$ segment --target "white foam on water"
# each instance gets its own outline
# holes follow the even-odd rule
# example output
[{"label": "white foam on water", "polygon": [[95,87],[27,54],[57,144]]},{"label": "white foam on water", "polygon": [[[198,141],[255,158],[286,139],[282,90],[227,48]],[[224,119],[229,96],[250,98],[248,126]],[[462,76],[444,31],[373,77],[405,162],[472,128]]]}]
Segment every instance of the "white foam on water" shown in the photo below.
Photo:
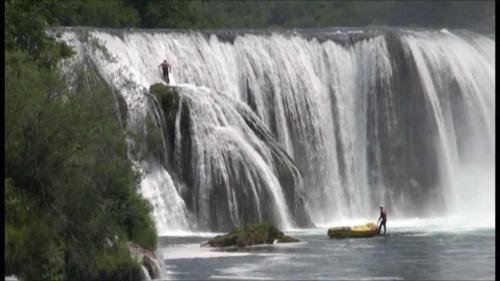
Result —
[{"label": "white foam on water", "polygon": [[[456,215],[452,216],[427,218],[418,218],[396,219],[392,220],[388,218],[387,224],[386,224],[388,231],[395,232],[411,232],[415,231],[422,232],[449,232],[470,231],[483,228],[490,229],[495,228],[495,224],[489,221],[471,220],[466,217]],[[360,219],[352,219],[350,220],[334,221],[334,222],[318,225],[319,229],[309,229],[310,233],[315,233],[320,229],[322,230],[337,226],[348,226],[364,224],[368,222],[376,222],[376,220]]]},{"label": "white foam on water", "polygon": [[262,273],[256,271],[263,269],[261,268],[266,265],[268,260],[264,263],[243,263],[227,268],[217,270],[218,274],[211,275],[211,277],[218,279],[224,276],[229,279],[247,279],[247,277],[252,276],[256,279],[267,280],[273,277],[262,276]]},{"label": "white foam on water", "polygon": [[211,279],[217,279],[242,280],[271,280],[276,278],[269,277],[265,277],[247,276],[227,275],[212,275],[208,278]]},{"label": "white foam on water", "polygon": [[275,255],[276,254],[259,253],[245,252],[223,251],[216,248],[205,247],[201,247],[200,244],[184,244],[180,245],[168,246],[159,250],[163,260],[178,259],[208,258],[217,258],[226,257],[230,258],[237,257],[248,256],[252,255],[265,256]]},{"label": "white foam on water", "polygon": [[337,279],[342,280],[404,280],[404,278],[395,276],[376,276],[372,277],[361,277],[357,278],[347,277],[340,277]]},{"label": "white foam on water", "polygon": [[337,220],[327,223],[317,224],[317,227],[321,228],[325,228],[343,226],[358,225],[365,224],[371,222],[376,222],[376,219],[372,219],[360,218],[354,218],[350,219],[347,219]]},{"label": "white foam on water", "polygon": [[159,237],[214,237],[218,235],[225,234],[221,232],[203,232],[189,231],[175,230],[171,230],[169,231],[165,231],[157,233]]}]

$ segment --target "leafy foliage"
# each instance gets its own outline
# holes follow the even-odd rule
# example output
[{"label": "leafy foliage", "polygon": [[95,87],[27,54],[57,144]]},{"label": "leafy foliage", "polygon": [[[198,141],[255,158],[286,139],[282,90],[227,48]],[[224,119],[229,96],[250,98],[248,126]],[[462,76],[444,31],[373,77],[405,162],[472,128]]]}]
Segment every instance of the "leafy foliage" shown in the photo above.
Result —
[{"label": "leafy foliage", "polygon": [[47,68],[52,69],[60,58],[68,57],[73,53],[66,45],[55,41],[46,34],[46,30],[48,26],[56,23],[55,13],[61,8],[61,4],[54,0],[47,0],[43,1],[29,0],[21,1],[17,0],[6,0],[5,4],[5,49],[10,50],[22,50],[28,53],[35,63],[39,64]]},{"label": "leafy foliage", "polygon": [[51,1],[7,1],[6,19],[10,29],[6,30],[5,91],[5,213],[5,243],[6,275],[14,274],[24,280],[112,280],[123,279],[138,280],[141,271],[138,264],[130,256],[126,242],[132,241],[148,249],[155,249],[157,237],[148,202],[138,193],[138,176],[133,169],[127,155],[127,147],[119,120],[122,114],[111,89],[86,69],[75,69],[76,77],[74,90],[69,90],[63,76],[55,66],[63,58],[72,54],[69,48],[49,37],[43,28],[54,11]]},{"label": "leafy foliage", "polygon": [[223,1],[203,0],[181,1],[131,0],[115,0],[101,1],[91,0],[89,1],[66,1],[57,17],[63,25],[78,25],[102,27],[180,28],[212,29],[235,28],[299,27],[304,28],[314,28],[336,26],[355,26],[378,25],[442,28],[466,28],[481,32],[494,33],[494,15],[495,1],[401,1],[393,0],[371,1],[262,1]]},{"label": "leafy foliage", "polygon": [[[67,276],[86,276],[90,279],[97,278],[92,274],[99,271],[102,263],[96,262],[103,256],[120,258],[121,262],[108,264],[118,267],[131,262],[124,258],[124,253],[108,245],[130,240],[152,250],[156,245],[156,235],[148,203],[138,195],[137,178],[127,157],[127,147],[118,121],[119,113],[109,90],[104,86],[97,90],[85,87],[77,89],[75,93],[69,93],[56,72],[45,71],[29,61],[28,57],[22,52],[6,52],[6,138],[5,149],[6,197],[7,259],[13,263],[6,268],[12,272],[24,274],[27,279],[37,279],[41,274],[36,270],[44,270],[41,266],[26,266],[26,260],[42,260],[51,269],[65,267]],[[28,239],[34,248],[24,247]],[[12,258],[8,253],[12,253],[19,258]]]},{"label": "leafy foliage", "polygon": [[73,26],[83,26],[106,27],[116,28],[121,27],[131,27],[138,26],[140,22],[140,19],[136,9],[127,5],[122,1],[103,1],[99,0],[77,1],[72,0],[63,2],[61,8],[57,12],[57,17],[62,25]]}]

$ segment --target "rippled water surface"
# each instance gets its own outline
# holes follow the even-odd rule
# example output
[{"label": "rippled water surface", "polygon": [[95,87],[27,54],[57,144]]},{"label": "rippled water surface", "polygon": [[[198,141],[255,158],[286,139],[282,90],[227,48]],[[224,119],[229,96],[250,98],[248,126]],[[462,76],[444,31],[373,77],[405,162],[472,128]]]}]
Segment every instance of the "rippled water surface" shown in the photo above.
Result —
[{"label": "rippled water surface", "polygon": [[267,279],[281,280],[300,279],[383,280],[387,279],[402,280],[495,280],[495,228],[487,228],[440,230],[429,227],[417,229],[407,228],[389,229],[386,236],[371,238],[333,240],[328,238],[324,228],[290,232],[288,233],[300,239],[300,243],[252,247],[242,250],[223,251],[200,247],[200,243],[209,239],[212,235],[176,237],[161,237],[159,254],[163,256],[165,277],[169,279]]}]

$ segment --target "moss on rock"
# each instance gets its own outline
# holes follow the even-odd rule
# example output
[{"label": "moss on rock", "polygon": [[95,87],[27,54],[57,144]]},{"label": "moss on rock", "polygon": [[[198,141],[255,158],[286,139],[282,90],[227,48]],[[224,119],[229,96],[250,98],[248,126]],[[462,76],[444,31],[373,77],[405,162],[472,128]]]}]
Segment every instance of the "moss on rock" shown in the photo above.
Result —
[{"label": "moss on rock", "polygon": [[163,109],[169,108],[173,105],[176,105],[178,101],[178,95],[174,89],[161,83],[157,83],[150,86],[150,93],[156,96],[161,104]]},{"label": "moss on rock", "polygon": [[[156,97],[164,114],[165,119],[167,127],[172,129],[175,128],[175,124],[176,116],[178,110],[180,106],[184,106],[180,102],[180,98],[178,93],[174,88],[160,83],[157,83],[150,86],[149,92]],[[182,116],[184,119],[186,117]]]},{"label": "moss on rock", "polygon": [[243,247],[261,244],[272,244],[276,241],[282,243],[295,242],[299,242],[299,240],[295,238],[286,235],[273,225],[268,223],[262,223],[258,224],[252,224],[237,228],[234,229],[227,234],[217,236],[205,243],[212,247],[223,247],[234,246]]}]

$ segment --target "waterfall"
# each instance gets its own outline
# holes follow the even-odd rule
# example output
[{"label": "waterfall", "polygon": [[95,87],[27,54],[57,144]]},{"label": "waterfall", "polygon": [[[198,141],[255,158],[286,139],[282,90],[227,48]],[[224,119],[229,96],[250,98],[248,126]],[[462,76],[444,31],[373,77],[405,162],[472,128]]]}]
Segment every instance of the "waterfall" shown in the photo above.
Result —
[{"label": "waterfall", "polygon": [[[127,129],[146,135],[148,118],[155,120],[153,128],[161,132],[162,146],[145,159],[135,161],[136,169],[143,172],[141,191],[152,203],[157,224],[162,231],[220,230],[255,221],[270,220],[285,228],[306,226],[309,219],[318,224],[349,218],[375,217],[378,205],[382,204],[396,217],[461,214],[465,204],[482,204],[474,217],[492,222],[494,206],[495,105],[495,62],[494,39],[467,31],[387,29],[373,30],[336,29],[268,31],[238,31],[114,30],[83,28],[54,28],[52,32],[57,33],[77,51],[75,62],[92,63],[105,80],[120,92],[128,107]],[[172,66],[171,80],[178,100],[174,113],[162,111],[160,102],[148,93],[150,85],[163,82],[157,67],[165,58]],[[134,147],[138,141],[129,139],[130,146]],[[168,113],[173,122],[163,120]]]},{"label": "waterfall", "polygon": [[[443,29],[440,33],[433,33],[425,32],[406,36],[402,39],[413,55],[416,61],[419,77],[423,85],[426,96],[431,104],[436,123],[438,127],[439,149],[441,162],[440,167],[443,171],[442,184],[446,187],[451,198],[449,204],[453,212],[458,212],[469,207],[461,204],[486,204],[492,207],[494,203],[491,199],[494,184],[491,180],[489,184],[492,190],[488,190],[470,183],[465,186],[460,184],[464,177],[468,177],[478,168],[487,172],[475,180],[494,179],[493,171],[495,146],[494,142],[495,128],[494,108],[495,98],[494,93],[495,79],[493,42],[487,42],[482,38],[467,34],[462,37]],[[470,188],[477,188],[476,192],[481,193],[482,200],[472,200],[464,194],[470,194]],[[484,214],[491,220],[493,216]],[[469,44],[469,39],[474,44]]]}]

